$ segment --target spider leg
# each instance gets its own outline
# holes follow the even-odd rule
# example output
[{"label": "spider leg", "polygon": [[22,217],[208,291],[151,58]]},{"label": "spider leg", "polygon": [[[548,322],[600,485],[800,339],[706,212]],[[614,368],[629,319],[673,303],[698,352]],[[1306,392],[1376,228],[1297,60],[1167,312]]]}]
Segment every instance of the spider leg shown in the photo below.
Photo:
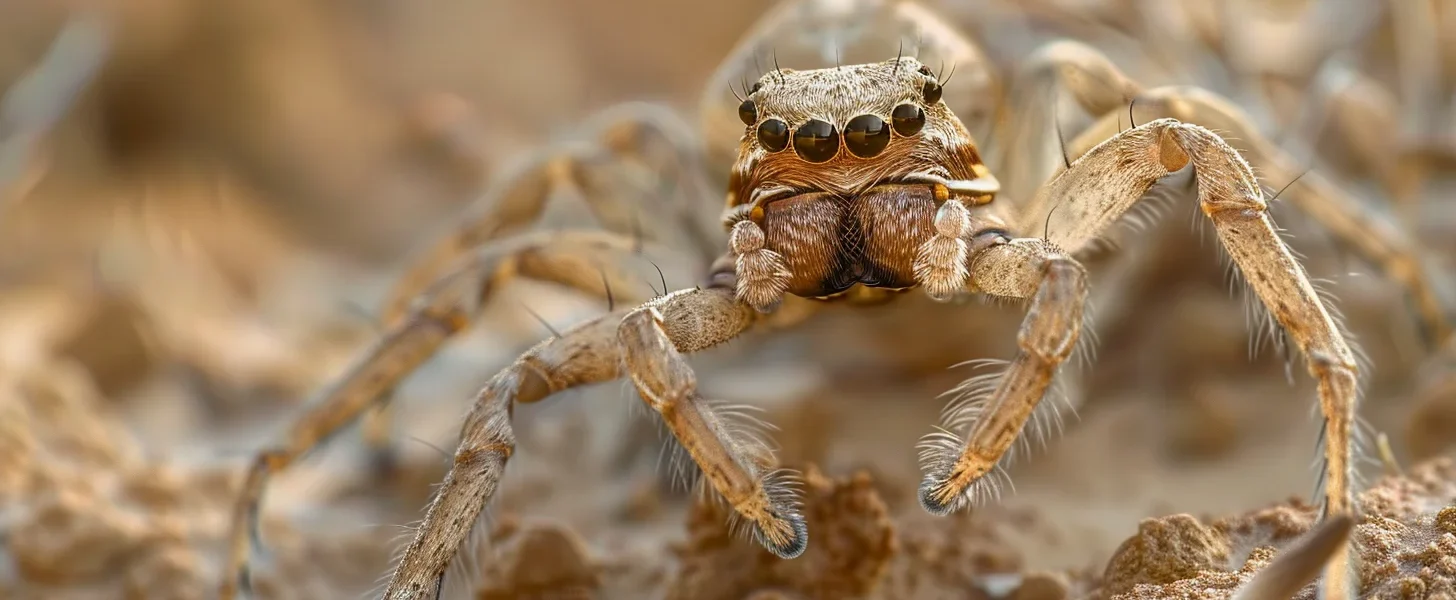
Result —
[{"label": "spider leg", "polygon": [[1003,184],[1003,190],[1008,197],[1023,201],[1032,197],[1039,186],[1064,164],[1064,150],[1059,129],[1066,120],[1057,114],[1060,96],[1066,94],[1093,118],[1111,114],[1124,114],[1130,100],[1141,91],[1141,86],[1122,72],[1109,58],[1089,45],[1074,40],[1058,40],[1041,46],[1015,69],[1007,97],[1017,111],[1000,123],[992,141],[999,146],[987,153],[999,158],[998,164],[989,165]]},{"label": "spider leg", "polygon": [[[521,162],[505,174],[504,179],[470,209],[465,217],[446,231],[414,259],[386,296],[381,321],[386,328],[397,325],[405,316],[413,299],[472,249],[534,225],[544,217],[555,191],[574,190],[604,229],[633,237],[640,242],[675,235],[687,238],[675,247],[697,247],[704,267],[716,256],[717,221],[697,216],[705,213],[694,202],[716,195],[707,192],[698,151],[686,125],[677,120],[669,109],[645,103],[628,103],[606,109],[587,121],[582,138],[551,146]],[[393,462],[391,401],[384,400],[364,418],[364,438],[381,470],[386,471]],[[641,205],[649,199],[660,199],[662,190],[646,190],[652,186],[665,187],[669,184],[686,189],[665,208]],[[635,173],[653,181],[623,182],[610,176],[619,172]],[[586,284],[577,288],[601,294],[600,285]],[[670,173],[672,181],[656,181],[659,173]],[[595,268],[573,272],[595,277]]]},{"label": "spider leg", "polygon": [[[996,134],[996,143],[1005,145],[990,154],[1011,158],[995,168],[1010,198],[1030,197],[1037,185],[1100,142],[1137,123],[1168,117],[1202,125],[1240,140],[1249,159],[1269,180],[1287,183],[1299,178],[1304,169],[1291,157],[1260,133],[1245,113],[1230,101],[1199,88],[1165,87],[1145,91],[1096,49],[1076,41],[1055,41],[1040,48],[1015,72],[1010,97],[1017,106],[1025,107],[1018,118],[1002,123],[1008,131]],[[1438,344],[1452,333],[1451,317],[1433,270],[1423,263],[1421,250],[1411,236],[1362,201],[1316,172],[1310,172],[1281,196],[1381,269],[1387,277],[1404,287],[1416,306],[1423,332],[1432,345]],[[1074,139],[1067,136],[1064,149],[1057,136],[1056,96],[1065,93],[1099,121]],[[1403,156],[1380,161],[1381,177],[1397,196],[1410,195],[1421,176],[1419,158]],[[1053,209],[1044,195],[1040,204],[1025,207],[1020,231],[1032,231],[1031,226]],[[1368,106],[1372,99],[1356,98]],[[1361,91],[1354,88],[1343,96]]]},{"label": "spider leg", "polygon": [[[1087,288],[1085,271],[1079,263],[1050,243],[1037,238],[1022,238],[999,242],[971,255],[969,260],[972,286],[980,292],[1003,297],[1032,299],[1017,338],[1018,352],[984,400],[974,397],[976,386],[967,381],[964,410],[950,410],[942,432],[925,437],[920,446],[924,479],[919,491],[922,505],[932,514],[947,514],[962,507],[985,490],[991,480],[984,479],[1002,460],[1050,387],[1058,367],[1072,354],[1082,328]],[[964,428],[968,419],[973,421],[964,439],[953,432]]]},{"label": "spider leg", "polygon": [[739,334],[753,322],[747,305],[730,293],[711,291],[669,302],[652,303],[626,316],[618,331],[625,370],[644,401],[660,414],[668,428],[700,468],[709,484],[731,505],[735,512],[753,524],[756,540],[782,558],[794,558],[807,547],[807,530],[790,491],[776,483],[767,451],[731,433],[698,394],[695,375],[681,354],[711,347]]},{"label": "spider leg", "polygon": [[[1137,202],[1157,180],[1192,163],[1200,207],[1214,226],[1220,241],[1261,301],[1306,357],[1310,374],[1317,382],[1323,425],[1322,503],[1326,514],[1354,514],[1353,425],[1360,387],[1355,356],[1340,327],[1323,303],[1297,260],[1277,234],[1262,191],[1247,161],[1221,138],[1202,126],[1161,118],[1116,135],[1091,150],[1044,187],[1033,206],[1058,206],[1047,221],[1047,242],[1073,253],[1084,247]],[[1348,548],[1340,551],[1322,581],[1323,598],[1352,598],[1354,575],[1348,568]]]},{"label": "spider leg", "polygon": [[[1342,151],[1349,154],[1354,164],[1369,171],[1387,192],[1394,210],[1408,228],[1417,229],[1421,222],[1421,205],[1428,182],[1456,152],[1455,110],[1440,110],[1440,98],[1427,98],[1439,85],[1439,76],[1424,72],[1436,64],[1425,62],[1433,53],[1423,50],[1407,72],[1405,58],[1401,58],[1402,79],[1399,96],[1379,81],[1346,64],[1334,63],[1326,66],[1315,80],[1308,102],[1326,115],[1330,131],[1338,137]],[[1428,48],[1437,46],[1434,40],[1423,46],[1411,36],[1399,36],[1396,41],[1399,48]],[[1429,10],[1416,1],[1391,8],[1392,15]],[[1429,25],[1439,20],[1434,15],[1428,19],[1416,18],[1420,35],[1429,35]]]},{"label": "spider leg", "polygon": [[445,342],[468,327],[478,308],[508,279],[521,277],[563,284],[599,294],[605,284],[626,299],[641,299],[643,284],[624,267],[635,242],[607,232],[557,232],[539,231],[505,239],[486,247],[425,290],[406,313],[355,362],[354,366],[308,406],[279,441],[255,454],[232,515],[229,551],[219,597],[230,600],[248,581],[248,559],[251,548],[262,546],[257,517],[268,478],[282,471],[370,409],[391,398],[387,392],[434,355]]},{"label": "spider leg", "polygon": [[1316,115],[1309,119],[1301,141],[1306,146],[1318,142],[1318,136],[1327,131],[1339,139],[1339,151],[1348,154],[1351,163],[1369,171],[1387,192],[1393,208],[1406,227],[1416,227],[1422,188],[1427,177],[1425,159],[1417,149],[1409,147],[1409,136],[1391,134],[1402,129],[1401,118],[1405,114],[1397,97],[1380,82],[1349,65],[1332,60],[1324,65],[1311,83],[1311,90],[1305,102],[1306,110]]},{"label": "spider leg", "polygon": [[[679,169],[692,172],[681,176],[689,185],[702,183],[695,175],[694,149],[678,129],[684,128],[652,106],[629,105],[614,107],[599,114],[587,125],[588,138],[549,147],[514,166],[494,188],[413,260],[387,295],[381,319],[386,326],[397,323],[417,296],[463,256],[482,245],[533,226],[542,219],[555,192],[566,189],[578,190],[582,201],[604,229],[636,238],[641,242],[652,241],[663,231],[696,232],[691,225],[651,220],[662,216],[655,206],[641,206],[641,202],[621,202],[612,193],[621,182],[602,179],[628,158],[645,164],[650,172],[670,170],[664,162],[677,159]],[[717,255],[717,250],[706,249],[715,238],[706,238],[700,259],[705,268]],[[708,229],[720,227],[716,220],[697,219]],[[652,197],[645,188],[631,190]]]},{"label": "spider leg", "polygon": [[[1250,162],[1258,166],[1268,180],[1283,182],[1298,181],[1280,196],[1381,269],[1387,278],[1402,286],[1414,302],[1423,332],[1431,345],[1438,345],[1452,333],[1451,318],[1441,291],[1444,280],[1437,279],[1438,271],[1427,267],[1417,241],[1388,218],[1370,209],[1369,205],[1317,172],[1310,172],[1299,178],[1304,169],[1254,128],[1245,114],[1230,102],[1208,91],[1191,87],[1165,87],[1148,90],[1138,97],[1136,107],[1138,121],[1170,117],[1186,123],[1195,123],[1238,140]],[[1068,152],[1074,160],[1094,146],[1116,135],[1120,127],[1117,114],[1109,114],[1068,144]],[[1039,195],[1026,210],[1019,222],[1022,227],[1041,226],[1042,220],[1063,199],[1050,195]],[[1062,208],[1056,208],[1052,227],[1066,217]]]},{"label": "spider leg", "polygon": [[391,599],[434,598],[446,569],[498,487],[506,462],[515,448],[510,422],[514,403],[537,401],[572,387],[616,379],[626,371],[647,403],[660,413],[680,443],[689,450],[711,484],[740,514],[756,524],[760,540],[781,555],[792,556],[803,550],[806,539],[802,520],[784,498],[774,496],[762,470],[762,458],[747,454],[742,443],[722,429],[720,418],[696,397],[695,378],[681,356],[726,342],[749,328],[757,316],[753,308],[735,299],[731,287],[674,291],[634,309],[604,316],[579,326],[532,349],[486,384],[465,420],[453,466],[391,578],[384,597]]}]

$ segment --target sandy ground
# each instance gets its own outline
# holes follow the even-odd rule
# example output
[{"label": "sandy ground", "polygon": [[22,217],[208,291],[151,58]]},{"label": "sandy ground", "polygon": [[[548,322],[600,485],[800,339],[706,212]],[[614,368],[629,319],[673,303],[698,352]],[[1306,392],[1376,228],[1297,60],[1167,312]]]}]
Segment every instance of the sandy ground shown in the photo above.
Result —
[{"label": "sandy ground", "polygon": [[[373,3],[344,20],[330,2],[298,12],[279,1],[204,10],[172,0],[151,3],[131,16],[106,86],[59,128],[23,198],[0,214],[0,595],[18,598],[206,598],[220,579],[227,522],[250,453],[278,438],[311,395],[341,374],[380,334],[373,317],[408,255],[463,207],[508,162],[614,101],[653,99],[691,107],[716,64],[768,2],[704,4],[690,13],[672,2],[444,3],[428,11]],[[1312,525],[1318,426],[1314,389],[1297,358],[1289,365],[1264,344],[1253,357],[1243,301],[1230,296],[1212,236],[1195,234],[1187,204],[1126,245],[1144,271],[1104,322],[1091,368],[1068,369],[1064,427],[1015,463],[999,501],[944,519],[925,514],[913,495],[920,476],[914,446],[939,420],[943,393],[969,376],[961,361],[1011,355],[1020,307],[934,303],[913,293],[885,307],[828,310],[787,331],[759,331],[693,358],[705,396],[761,408],[783,464],[804,471],[811,551],[782,563],[727,529],[723,507],[696,500],[673,479],[661,433],[632,389],[617,382],[574,391],[516,410],[517,450],[490,513],[445,581],[449,598],[704,598],[1221,597]],[[384,471],[352,427],[271,481],[263,510],[265,548],[255,561],[255,589],[262,598],[353,598],[375,589],[446,470],[468,403],[485,380],[549,331],[527,308],[558,329],[605,313],[606,300],[526,280],[503,286],[475,323],[398,389],[392,466]],[[1323,237],[1283,204],[1273,214],[1289,226],[1313,276],[1326,279],[1374,368],[1361,414],[1372,433],[1386,433],[1407,478],[1377,479],[1394,466],[1367,461],[1366,519],[1357,529],[1370,597],[1452,597],[1456,566],[1456,492],[1451,462],[1432,462],[1456,435],[1456,394],[1444,358],[1418,342],[1408,303],[1369,266]],[[680,248],[632,266],[639,281],[688,287],[702,275]],[[1451,207],[1437,200],[1423,206],[1432,262],[1451,266]],[[358,88],[320,84],[330,46],[307,35],[337,29]],[[42,52],[48,37],[18,34],[0,73],[18,74]],[[0,32],[59,24],[57,4],[0,24]],[[247,17],[279,36],[267,45],[224,25]],[[1115,284],[1114,261],[1097,261],[1092,284]],[[465,118],[485,134],[440,143]],[[392,135],[426,158],[398,161]],[[407,90],[446,90],[474,109],[463,118],[457,100]],[[249,111],[260,97],[296,112]],[[566,222],[581,217],[569,200],[555,209]]]}]

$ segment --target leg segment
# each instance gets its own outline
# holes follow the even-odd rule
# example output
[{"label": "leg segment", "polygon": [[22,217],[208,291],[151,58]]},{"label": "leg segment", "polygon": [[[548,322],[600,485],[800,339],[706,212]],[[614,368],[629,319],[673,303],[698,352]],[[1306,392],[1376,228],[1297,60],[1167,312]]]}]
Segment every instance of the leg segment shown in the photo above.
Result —
[{"label": "leg segment", "polygon": [[[922,467],[926,475],[919,492],[922,505],[933,514],[946,514],[960,508],[982,491],[972,485],[989,481],[982,478],[999,465],[1049,388],[1057,369],[1071,354],[1081,331],[1087,289],[1085,272],[1080,264],[1040,238],[1023,238],[996,244],[970,257],[972,286],[983,293],[1012,298],[1033,298],[1018,336],[1018,353],[986,399],[973,397],[979,386],[968,381],[963,390],[973,395],[958,400],[959,408],[949,413],[944,432],[927,437],[921,444]],[[970,419],[974,422],[964,440],[952,432],[965,426]]]},{"label": "leg segment", "polygon": [[[1352,434],[1359,387],[1355,356],[1339,325],[1335,322],[1267,214],[1267,203],[1250,167],[1233,148],[1206,128],[1163,118],[1121,133],[1090,150],[1068,169],[1046,185],[1033,206],[1056,206],[1046,222],[1049,242],[1070,252],[1085,247],[1142,197],[1157,180],[1192,163],[1201,209],[1213,224],[1224,247],[1261,301],[1306,356],[1310,374],[1316,379],[1324,423],[1322,500],[1327,514],[1353,514],[1354,504]],[[1339,567],[1328,570],[1322,584],[1325,598],[1349,598],[1353,589],[1344,551],[1339,552]]]},{"label": "leg segment", "polygon": [[[1271,182],[1290,182],[1300,177],[1302,169],[1295,160],[1260,133],[1241,109],[1211,92],[1195,88],[1168,87],[1144,90],[1095,49],[1079,42],[1061,41],[1042,46],[1018,71],[1012,87],[1012,100],[1025,108],[1018,119],[1007,122],[1006,131],[996,133],[997,155],[1009,158],[1007,165],[995,165],[1006,194],[1018,200],[1030,196],[1037,185],[1062,168],[1064,152],[1053,129],[1058,121],[1054,109],[1056,96],[1065,93],[1090,115],[1101,119],[1075,139],[1066,138],[1065,154],[1074,161],[1093,146],[1132,126],[1126,115],[1129,102],[1136,99],[1134,118],[1140,123],[1166,117],[1201,125],[1239,140],[1249,158]],[[1354,196],[1316,172],[1310,172],[1281,196],[1383,270],[1388,278],[1403,286],[1416,305],[1423,328],[1431,345],[1438,344],[1452,332],[1451,316],[1432,277],[1435,272],[1422,263],[1422,253],[1411,236]],[[1039,196],[1041,202],[1023,211],[1019,231],[1032,231],[1052,209],[1047,196]],[[1389,169],[1388,181],[1412,175]]]},{"label": "leg segment", "polygon": [[628,312],[611,314],[577,327],[532,349],[495,378],[481,392],[464,423],[454,465],[392,576],[384,597],[393,600],[435,598],[447,568],[494,493],[514,445],[510,424],[513,403],[536,401],[571,387],[617,379],[625,369],[646,401],[663,416],[679,442],[690,451],[712,485],[746,517],[759,526],[759,537],[787,555],[803,547],[803,523],[784,500],[769,493],[762,474],[763,457],[746,455],[743,444],[724,430],[718,417],[696,398],[694,377],[680,356],[725,342],[747,329],[756,320],[753,308],[736,300],[732,289],[710,288],[677,291]]},{"label": "leg segment", "polygon": [[[588,123],[586,140],[549,147],[520,164],[470,210],[465,216],[414,261],[389,294],[381,317],[386,326],[396,323],[407,311],[409,303],[459,259],[481,245],[527,228],[540,221],[554,192],[563,189],[576,189],[603,228],[620,234],[653,239],[662,232],[685,232],[703,245],[703,267],[716,256],[715,238],[697,235],[700,230],[716,228],[716,219],[698,218],[704,225],[653,220],[660,212],[639,202],[615,203],[613,194],[623,194],[603,178],[625,157],[646,164],[654,174],[674,168],[688,187],[690,201],[699,192],[695,154],[679,123],[666,117],[663,108],[631,104],[606,110]],[[633,194],[647,191],[652,182],[630,187]]]},{"label": "leg segment", "polygon": [[[233,516],[228,559],[219,597],[230,600],[247,580],[247,560],[251,544],[260,544],[257,523],[258,510],[268,478],[281,471],[336,432],[348,426],[365,411],[391,398],[387,392],[435,354],[441,345],[468,326],[479,306],[508,278],[519,276],[570,285],[592,292],[600,292],[604,283],[626,298],[642,297],[641,285],[623,266],[632,251],[633,241],[603,232],[535,232],[505,240],[481,250],[476,260],[457,265],[454,271],[424,291],[411,310],[360,358],[356,365],[299,417],[281,442],[260,452],[253,461]],[[600,271],[593,265],[593,261],[602,261]]]},{"label": "leg segment", "polygon": [[385,598],[436,599],[448,564],[475,524],[477,517],[494,493],[516,444],[510,424],[514,402],[534,402],[573,386],[610,380],[617,377],[619,358],[612,332],[622,313],[616,312],[574,328],[530,350],[507,369],[495,376],[480,392],[462,426],[462,440],[454,456],[453,465],[410,546],[406,550],[390,582]]},{"label": "leg segment", "polygon": [[[585,124],[583,139],[548,147],[515,167],[454,226],[417,256],[387,295],[381,320],[387,329],[403,319],[413,299],[472,249],[534,225],[545,216],[549,200],[557,190],[576,190],[595,218],[606,230],[649,240],[676,235],[686,238],[675,247],[699,247],[704,268],[713,257],[715,220],[699,218],[698,205],[707,193],[698,156],[686,127],[664,107],[631,103],[606,109]],[[389,464],[391,453],[391,420],[386,399],[365,418],[364,438],[382,464]],[[677,198],[661,199],[661,182],[624,182],[616,173],[646,173],[650,179],[663,172],[674,174],[673,185],[685,191]],[[668,203],[667,210],[650,202],[643,206],[643,198]],[[623,158],[647,167],[632,170]],[[579,273],[593,275],[594,268]]]},{"label": "leg segment", "polygon": [[[258,453],[252,462],[232,516],[228,555],[218,598],[229,600],[249,584],[248,558],[252,545],[262,545],[257,525],[260,503],[268,478],[284,469],[333,434],[347,426],[397,381],[401,380],[431,356],[449,338],[466,327],[473,307],[447,302],[431,302],[378,341],[337,384],[323,393],[322,399],[296,420],[281,442]],[[473,283],[463,277],[450,283],[455,291],[463,292]],[[458,300],[464,296],[451,294]]]},{"label": "leg segment", "polygon": [[[1435,271],[1424,264],[1422,253],[1414,239],[1390,220],[1368,209],[1368,205],[1316,172],[1310,172],[1300,178],[1301,171],[1292,159],[1250,125],[1250,120],[1234,105],[1212,93],[1196,88],[1169,87],[1149,90],[1138,96],[1135,109],[1138,121],[1169,117],[1223,132],[1231,139],[1237,139],[1250,159],[1269,180],[1281,182],[1299,181],[1280,196],[1384,271],[1386,277],[1404,287],[1414,302],[1428,341],[1435,346],[1452,333],[1450,314],[1443,301]],[[1117,135],[1125,126],[1119,122],[1119,113],[1106,116],[1084,133],[1068,143],[1068,153],[1075,160],[1094,146]],[[1051,222],[1054,229],[1068,219],[1061,196],[1041,194],[1018,220],[1020,227],[1040,227],[1048,213],[1055,209]]]},{"label": "leg segment", "polygon": [[758,542],[782,558],[794,558],[808,546],[805,520],[798,514],[791,491],[773,480],[772,459],[765,449],[746,445],[750,441],[733,435],[698,396],[695,375],[681,354],[701,350],[737,334],[752,322],[752,315],[719,298],[721,306],[705,311],[690,306],[691,314],[672,314],[671,307],[648,306],[625,317],[618,332],[626,370],[642,398],[659,414],[702,471],[708,482],[734,509],[736,513],[752,523]]}]

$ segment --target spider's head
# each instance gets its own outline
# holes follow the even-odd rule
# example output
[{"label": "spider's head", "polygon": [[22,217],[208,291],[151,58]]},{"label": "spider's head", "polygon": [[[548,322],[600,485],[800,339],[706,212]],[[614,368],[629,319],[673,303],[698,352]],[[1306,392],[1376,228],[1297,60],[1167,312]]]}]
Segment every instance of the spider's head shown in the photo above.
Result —
[{"label": "spider's head", "polygon": [[764,74],[750,89],[748,98],[738,108],[746,128],[731,176],[729,206],[745,203],[761,204],[778,197],[811,192],[826,192],[850,198],[882,183],[921,183],[945,185],[953,193],[976,195],[994,189],[994,182],[983,164],[966,128],[941,100],[942,84],[933,71],[913,58],[903,57],[883,62],[804,71],[777,69]]},{"label": "spider's head", "polygon": [[948,201],[976,207],[991,201],[998,187],[982,162],[966,128],[942,101],[942,82],[918,60],[904,57],[885,62],[804,71],[776,70],[761,77],[739,109],[746,128],[730,178],[724,224],[733,230],[730,239],[740,294],[758,306],[768,307],[784,293],[813,298],[835,298],[859,286],[902,290],[920,284],[920,251],[937,233],[935,217]]}]

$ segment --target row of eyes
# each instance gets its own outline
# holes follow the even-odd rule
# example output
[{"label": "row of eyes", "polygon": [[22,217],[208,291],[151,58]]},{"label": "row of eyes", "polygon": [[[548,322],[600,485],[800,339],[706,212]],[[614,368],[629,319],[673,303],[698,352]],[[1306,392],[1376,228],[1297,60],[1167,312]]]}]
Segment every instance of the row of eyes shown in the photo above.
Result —
[{"label": "row of eyes", "polygon": [[[858,158],[871,158],[880,154],[889,144],[892,130],[903,137],[915,136],[923,127],[925,120],[924,111],[916,104],[897,105],[891,112],[889,124],[876,115],[866,114],[857,116],[847,121],[843,135],[844,148]],[[812,118],[798,127],[792,134],[792,144],[797,155],[804,160],[813,163],[827,162],[838,154],[841,136],[833,124]],[[790,144],[789,126],[783,121],[772,117],[758,124],[756,136],[761,146],[770,152],[784,151]],[[747,125],[752,126],[758,119],[756,106],[750,98],[739,106],[739,118]],[[932,104],[940,99],[940,86],[931,82],[924,87],[927,103]]]}]

